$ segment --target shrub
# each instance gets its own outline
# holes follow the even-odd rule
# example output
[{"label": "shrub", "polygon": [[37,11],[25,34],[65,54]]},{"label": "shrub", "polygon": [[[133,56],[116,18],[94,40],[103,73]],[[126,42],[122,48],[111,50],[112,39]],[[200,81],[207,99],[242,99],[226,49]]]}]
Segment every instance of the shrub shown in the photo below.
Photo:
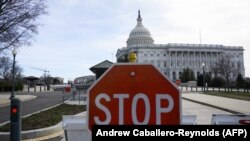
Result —
[{"label": "shrub", "polygon": [[223,78],[219,77],[214,77],[212,80],[210,85],[213,87],[221,87],[225,86],[226,82]]},{"label": "shrub", "polygon": [[250,89],[250,82],[245,82],[245,88]]},{"label": "shrub", "polygon": [[[8,81],[1,81],[0,84],[0,90],[1,92],[5,92],[12,91],[12,82]],[[19,81],[15,83],[15,91],[23,90],[23,83],[20,81]]]}]

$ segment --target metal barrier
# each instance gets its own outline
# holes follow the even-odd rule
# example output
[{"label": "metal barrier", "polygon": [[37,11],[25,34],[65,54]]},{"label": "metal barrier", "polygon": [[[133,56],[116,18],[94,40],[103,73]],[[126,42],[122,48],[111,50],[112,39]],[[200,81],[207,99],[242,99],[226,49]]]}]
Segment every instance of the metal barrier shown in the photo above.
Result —
[{"label": "metal barrier", "polygon": [[250,125],[250,115],[240,114],[232,115],[218,114],[214,114],[213,113],[212,118],[211,124],[214,125]]},{"label": "metal barrier", "polygon": [[[65,137],[66,141],[83,141],[81,140],[87,141],[91,141],[91,133],[88,131],[87,126],[87,122],[86,115],[84,116],[78,116],[68,115],[64,115],[63,118],[63,123],[62,121],[64,131],[65,133]],[[213,116],[212,114],[212,119],[211,124],[214,125],[250,125],[250,115],[240,114],[232,115],[218,114],[214,114]],[[183,115],[182,120],[182,124],[180,125],[195,125],[197,124],[196,119],[196,115]]]},{"label": "metal barrier", "polygon": [[[65,140],[68,141],[91,141],[91,133],[88,131],[87,126],[87,121],[86,116],[81,116],[67,115],[63,115],[63,120],[62,125],[64,130],[65,136]],[[183,115],[183,119],[182,124],[185,125],[194,125],[197,123],[196,120],[196,115]]]}]

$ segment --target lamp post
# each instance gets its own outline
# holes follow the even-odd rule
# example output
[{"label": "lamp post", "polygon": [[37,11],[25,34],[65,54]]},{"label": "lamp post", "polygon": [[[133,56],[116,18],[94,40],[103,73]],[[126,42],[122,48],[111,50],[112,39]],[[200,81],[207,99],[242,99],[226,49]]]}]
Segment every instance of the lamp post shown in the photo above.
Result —
[{"label": "lamp post", "polygon": [[15,87],[15,59],[17,52],[15,48],[14,48],[12,52],[13,58],[13,64],[12,68],[13,66],[12,71],[12,84],[13,82],[12,86],[12,90],[10,98],[11,99],[15,98],[15,93],[14,95]]},{"label": "lamp post", "polygon": [[200,65],[202,65],[203,71],[203,91],[205,91],[205,63],[204,62]]},{"label": "lamp post", "polygon": [[10,110],[10,140],[13,141],[20,141],[21,139],[21,107],[21,101],[17,98],[15,98],[15,66],[15,59],[17,52],[15,48],[14,48],[13,52],[12,50],[13,59],[12,82],[12,90],[10,98],[11,103]]}]

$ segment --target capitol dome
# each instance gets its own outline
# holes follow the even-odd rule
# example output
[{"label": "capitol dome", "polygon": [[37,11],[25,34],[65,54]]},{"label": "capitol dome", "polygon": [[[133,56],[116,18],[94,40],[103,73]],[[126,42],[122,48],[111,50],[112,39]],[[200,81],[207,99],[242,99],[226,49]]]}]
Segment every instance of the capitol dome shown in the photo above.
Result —
[{"label": "capitol dome", "polygon": [[130,32],[129,37],[127,41],[127,47],[142,45],[153,45],[154,41],[150,34],[149,30],[142,25],[142,19],[140,13],[140,11],[138,11],[138,13],[137,24],[135,28]]}]

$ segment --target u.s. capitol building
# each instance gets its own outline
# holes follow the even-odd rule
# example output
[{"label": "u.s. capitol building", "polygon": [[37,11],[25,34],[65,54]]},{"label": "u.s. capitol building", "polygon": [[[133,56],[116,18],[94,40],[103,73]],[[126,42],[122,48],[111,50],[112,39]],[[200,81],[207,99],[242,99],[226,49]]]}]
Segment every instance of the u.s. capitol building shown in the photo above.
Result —
[{"label": "u.s. capitol building", "polygon": [[136,62],[141,63],[150,63],[154,64],[161,70],[163,74],[167,75],[170,79],[175,80],[179,78],[184,68],[188,68],[192,69],[196,79],[198,75],[203,73],[202,63],[205,64],[205,72],[211,74],[212,78],[214,75],[212,68],[214,67],[215,63],[222,54],[226,54],[232,59],[236,66],[236,64],[240,63],[239,72],[245,77],[244,65],[243,52],[244,50],[242,46],[228,46],[212,44],[182,44],[178,43],[158,44],[154,44],[154,41],[148,29],[143,26],[141,16],[139,11],[138,13],[137,24],[135,28],[130,32],[129,37],[127,41],[127,47],[123,47],[119,49],[116,54],[117,60],[118,62],[123,60],[127,57],[130,52],[135,52],[137,56]]}]

